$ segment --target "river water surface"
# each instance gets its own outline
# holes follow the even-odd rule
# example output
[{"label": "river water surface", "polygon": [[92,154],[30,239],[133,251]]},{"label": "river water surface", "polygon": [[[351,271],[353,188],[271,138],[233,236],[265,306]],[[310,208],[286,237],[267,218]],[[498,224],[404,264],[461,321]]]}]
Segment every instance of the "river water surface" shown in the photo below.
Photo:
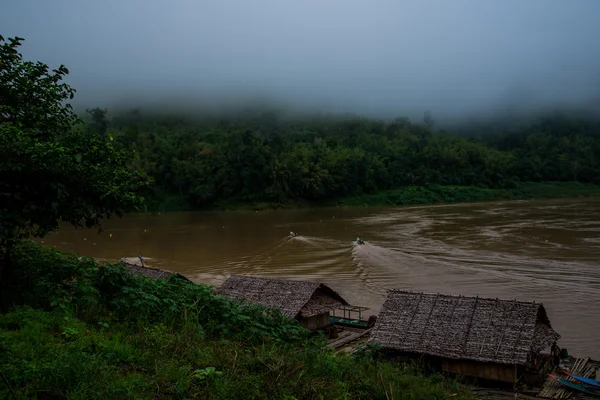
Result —
[{"label": "river water surface", "polygon": [[[44,245],[110,261],[143,254],[148,265],[180,272],[195,281],[218,285],[230,274],[253,274],[326,283],[353,304],[368,306],[375,315],[385,299],[386,290],[390,288],[536,301],[544,303],[554,328],[563,336],[561,343],[572,354],[600,359],[600,200],[580,200],[527,201],[392,208],[346,208],[261,212],[218,212],[135,214],[104,222],[104,233],[67,227],[44,238]],[[360,247],[352,244],[358,235],[368,243]],[[289,237],[289,231],[299,232],[301,237]]]}]

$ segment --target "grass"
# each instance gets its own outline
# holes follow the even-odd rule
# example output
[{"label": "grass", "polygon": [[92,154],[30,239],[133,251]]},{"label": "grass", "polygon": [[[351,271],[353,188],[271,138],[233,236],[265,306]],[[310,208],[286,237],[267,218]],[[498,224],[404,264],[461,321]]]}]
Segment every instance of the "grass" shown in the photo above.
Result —
[{"label": "grass", "polygon": [[[235,302],[216,295],[211,287],[193,284],[176,278],[165,281],[133,276],[119,266],[96,264],[93,260],[62,253],[27,242],[19,246],[13,256],[13,267],[3,288],[3,302],[10,305],[9,311],[0,315],[0,368],[8,378],[19,399],[183,399],[196,398],[219,399],[422,399],[469,398],[470,392],[455,381],[439,374],[423,375],[408,365],[393,365],[383,360],[377,348],[367,347],[352,355],[336,353],[326,348],[322,335],[313,336],[277,310],[251,304]],[[9,398],[7,387],[0,385],[0,398]]]}]

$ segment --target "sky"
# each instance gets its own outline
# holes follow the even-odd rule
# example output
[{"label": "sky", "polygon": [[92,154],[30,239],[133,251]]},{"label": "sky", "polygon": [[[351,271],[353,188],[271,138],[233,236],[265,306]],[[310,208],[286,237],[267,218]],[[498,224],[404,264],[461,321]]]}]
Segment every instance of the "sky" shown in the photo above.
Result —
[{"label": "sky", "polygon": [[332,112],[349,112],[382,117],[421,115],[428,109],[436,116],[470,115],[488,110],[512,110],[587,103],[600,100],[600,0],[307,0],[299,1],[277,0],[4,0],[0,17],[0,35],[25,37],[22,51],[27,59],[44,61],[54,68],[64,63],[71,71],[67,81],[77,89],[76,105],[111,107],[122,105],[172,104],[225,104],[262,99],[277,104]]}]

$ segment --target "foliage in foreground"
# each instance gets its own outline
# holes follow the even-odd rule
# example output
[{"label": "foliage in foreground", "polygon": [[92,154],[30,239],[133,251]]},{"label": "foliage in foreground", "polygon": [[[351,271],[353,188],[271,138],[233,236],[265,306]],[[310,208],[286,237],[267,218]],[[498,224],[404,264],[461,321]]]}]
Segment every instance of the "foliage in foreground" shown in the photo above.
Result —
[{"label": "foliage in foreground", "polygon": [[[425,377],[404,366],[396,366],[376,360],[363,351],[353,355],[341,355],[325,349],[321,338],[310,338],[307,332],[277,311],[254,305],[236,303],[215,295],[210,287],[174,280],[167,282],[132,276],[118,266],[99,266],[91,260],[63,254],[28,243],[18,247],[15,256],[17,267],[10,278],[12,311],[0,316],[0,366],[17,392],[18,398],[67,399],[142,398],[275,399],[441,399],[455,393],[454,398],[465,398],[466,394],[459,385],[438,375]],[[0,385],[0,397],[9,395],[6,387]]]}]

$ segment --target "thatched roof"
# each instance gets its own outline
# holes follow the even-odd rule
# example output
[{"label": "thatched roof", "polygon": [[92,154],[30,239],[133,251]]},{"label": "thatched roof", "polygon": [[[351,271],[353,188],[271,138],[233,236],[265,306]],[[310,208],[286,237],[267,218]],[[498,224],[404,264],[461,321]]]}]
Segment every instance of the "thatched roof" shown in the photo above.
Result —
[{"label": "thatched roof", "polygon": [[496,363],[522,365],[527,363],[528,352],[544,350],[561,337],[551,327],[545,309],[541,303],[503,300],[487,298],[470,297],[391,290],[380,312],[370,340],[386,348],[409,353],[416,353],[455,359],[462,359]]},{"label": "thatched roof", "polygon": [[178,276],[176,277],[192,282],[188,278],[178,273],[160,269],[151,267],[142,264],[139,258],[132,257],[130,258],[124,258],[120,260],[130,272],[134,274],[141,275],[155,279],[161,279],[166,280],[172,276]]},{"label": "thatched roof", "polygon": [[286,280],[240,275],[233,275],[225,281],[218,290],[218,294],[237,299],[243,299],[270,307],[277,307],[286,315],[292,318],[299,317],[309,317],[333,310],[343,305],[349,304],[337,293],[324,284],[302,281]]}]

